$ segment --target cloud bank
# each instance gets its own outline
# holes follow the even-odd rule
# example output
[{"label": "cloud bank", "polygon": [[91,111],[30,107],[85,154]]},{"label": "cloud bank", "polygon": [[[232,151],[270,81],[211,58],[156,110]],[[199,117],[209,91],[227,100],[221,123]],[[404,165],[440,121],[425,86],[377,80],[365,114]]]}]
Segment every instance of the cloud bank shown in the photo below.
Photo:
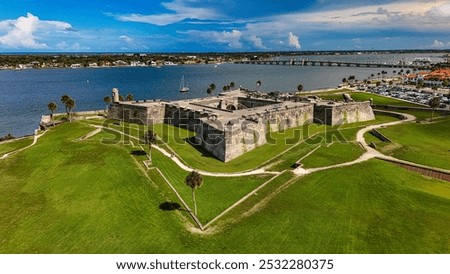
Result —
[{"label": "cloud bank", "polygon": [[42,20],[28,12],[26,17],[22,16],[14,20],[8,20],[0,21],[0,33],[5,32],[7,33],[0,36],[0,47],[18,49],[47,49],[50,47],[45,43],[39,41],[39,33],[45,32],[50,33],[67,32],[71,32],[75,31],[69,23],[58,21],[48,21]]}]

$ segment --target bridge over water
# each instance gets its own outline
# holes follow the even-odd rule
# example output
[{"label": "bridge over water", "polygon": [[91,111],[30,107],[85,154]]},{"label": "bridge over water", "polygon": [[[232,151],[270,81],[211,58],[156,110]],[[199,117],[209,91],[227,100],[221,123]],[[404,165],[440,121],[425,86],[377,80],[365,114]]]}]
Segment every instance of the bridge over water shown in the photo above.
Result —
[{"label": "bridge over water", "polygon": [[320,66],[343,67],[355,67],[378,68],[409,68],[421,70],[431,69],[431,64],[423,64],[425,65],[417,64],[395,63],[387,63],[365,62],[359,62],[337,61],[311,60],[306,59],[298,60],[290,59],[292,60],[259,60],[237,61],[233,62],[236,64],[266,65],[274,65],[297,66]]}]

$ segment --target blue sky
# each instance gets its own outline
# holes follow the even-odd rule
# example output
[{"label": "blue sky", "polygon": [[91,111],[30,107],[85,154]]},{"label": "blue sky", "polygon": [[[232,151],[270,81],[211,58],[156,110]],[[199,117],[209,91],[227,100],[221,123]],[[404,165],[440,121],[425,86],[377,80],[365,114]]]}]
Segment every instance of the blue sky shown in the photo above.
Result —
[{"label": "blue sky", "polygon": [[364,0],[360,1],[320,0],[313,1],[285,0],[264,0],[260,1],[242,0],[167,0],[163,1],[147,0],[91,0],[87,1],[45,0],[0,0],[0,52],[162,52],[259,51],[325,50],[434,49],[450,49],[450,1],[396,0]]}]

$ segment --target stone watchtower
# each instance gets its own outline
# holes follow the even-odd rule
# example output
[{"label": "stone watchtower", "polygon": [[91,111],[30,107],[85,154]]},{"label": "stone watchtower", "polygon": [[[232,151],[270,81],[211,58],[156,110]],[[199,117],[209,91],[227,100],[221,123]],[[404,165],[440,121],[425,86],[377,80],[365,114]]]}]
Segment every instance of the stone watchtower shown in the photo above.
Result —
[{"label": "stone watchtower", "polygon": [[112,91],[112,99],[113,103],[118,103],[120,101],[119,98],[119,90],[117,88],[113,88]]}]

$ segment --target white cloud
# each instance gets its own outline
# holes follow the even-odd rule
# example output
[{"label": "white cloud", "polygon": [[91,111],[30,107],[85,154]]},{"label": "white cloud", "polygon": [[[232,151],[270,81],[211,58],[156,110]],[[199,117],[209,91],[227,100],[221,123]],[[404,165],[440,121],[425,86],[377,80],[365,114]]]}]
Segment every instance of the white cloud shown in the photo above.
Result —
[{"label": "white cloud", "polygon": [[438,48],[442,48],[444,47],[444,43],[440,41],[436,40],[434,40],[432,47]]},{"label": "white cloud", "polygon": [[291,32],[289,32],[288,36],[289,46],[291,47],[295,47],[297,49],[301,49],[301,46],[299,41],[299,37],[295,35]]},{"label": "white cloud", "polygon": [[261,49],[265,49],[267,48],[263,45],[262,40],[261,38],[256,36],[257,35],[250,35],[248,38],[248,39],[252,44],[255,48]]},{"label": "white cloud", "polygon": [[263,36],[285,33],[289,30],[295,30],[292,26],[298,26],[297,31],[301,30],[305,31],[317,31],[350,30],[355,31],[368,30],[392,29],[422,31],[448,31],[450,28],[450,6],[449,1],[433,1],[395,2],[379,5],[357,6],[338,9],[291,13],[278,15],[264,18],[259,18],[259,22],[247,24],[247,30]]},{"label": "white cloud", "polygon": [[209,20],[216,20],[222,17],[215,9],[203,7],[195,6],[193,5],[200,1],[179,0],[175,0],[171,2],[166,2],[160,3],[171,13],[167,13],[148,15],[137,14],[121,15],[116,15],[115,18],[121,21],[138,22],[151,24],[159,26],[165,26],[182,21],[186,19]]},{"label": "white cloud", "polygon": [[125,35],[122,35],[118,38],[121,40],[127,43],[129,43],[133,42],[133,39]]},{"label": "white cloud", "polygon": [[56,32],[60,32],[75,31],[69,23],[57,21],[48,21],[42,20],[28,12],[26,17],[22,16],[14,20],[8,20],[0,21],[0,31],[6,32],[6,34],[0,36],[0,47],[9,48],[41,49],[46,49],[50,47],[46,43],[39,41],[38,33],[45,32],[55,33]]},{"label": "white cloud", "polygon": [[198,42],[215,43],[225,44],[229,47],[233,49],[237,49],[242,48],[241,38],[243,34],[240,30],[224,31],[221,32],[217,31],[203,31],[191,30],[186,32],[180,32],[178,33],[187,34],[193,40]]},{"label": "white cloud", "polygon": [[450,42],[443,42],[436,39],[431,46],[433,48],[449,48],[450,46]]},{"label": "white cloud", "polygon": [[59,50],[70,51],[83,51],[90,50],[90,47],[83,46],[81,45],[77,42],[71,45],[64,41],[61,42],[56,44],[55,47],[55,48]]}]

